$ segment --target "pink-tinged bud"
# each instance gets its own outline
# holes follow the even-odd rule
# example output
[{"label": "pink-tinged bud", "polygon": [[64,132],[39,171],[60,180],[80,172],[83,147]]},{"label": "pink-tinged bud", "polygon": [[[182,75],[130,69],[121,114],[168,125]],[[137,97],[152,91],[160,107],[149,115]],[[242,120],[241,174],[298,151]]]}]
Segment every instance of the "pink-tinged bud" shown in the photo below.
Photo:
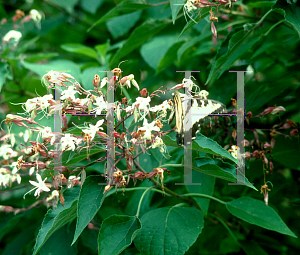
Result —
[{"label": "pink-tinged bud", "polygon": [[269,149],[271,147],[269,143],[267,141],[266,144],[265,142],[263,146],[264,148],[265,149]]},{"label": "pink-tinged bud", "polygon": [[7,23],[7,19],[5,18],[4,17],[1,21],[1,25],[3,25]]},{"label": "pink-tinged bud", "polygon": [[35,167],[36,165],[37,169],[45,169],[46,168],[46,164],[45,163],[41,161],[37,161],[36,163],[35,161]]},{"label": "pink-tinged bud", "polygon": [[299,137],[299,133],[297,129],[293,129],[292,131],[291,129],[290,135],[293,136]]},{"label": "pink-tinged bud", "polygon": [[264,153],[262,153],[262,159],[265,165],[268,166],[268,160]]},{"label": "pink-tinged bud", "polygon": [[253,133],[255,138],[255,142],[258,146],[259,144],[259,140],[258,133],[255,131],[253,131]]},{"label": "pink-tinged bud", "polygon": [[269,169],[272,175],[273,171],[273,164],[271,160],[269,163]]},{"label": "pink-tinged bud", "polygon": [[100,81],[100,76],[96,74],[94,77],[93,82],[94,87],[96,87],[96,89],[99,85]]},{"label": "pink-tinged bud", "polygon": [[247,147],[250,145],[250,144],[248,140],[244,139],[244,146]]},{"label": "pink-tinged bud", "polygon": [[67,129],[67,117],[64,113],[62,116],[62,122],[65,128]]},{"label": "pink-tinged bud", "polygon": [[267,190],[264,194],[264,201],[267,207],[268,205],[268,192]]},{"label": "pink-tinged bud", "polygon": [[21,168],[24,168],[22,167],[26,168],[30,168],[35,166],[36,165],[35,162],[25,162],[21,164]]},{"label": "pink-tinged bud", "polygon": [[216,36],[217,38],[217,32],[216,28],[214,24],[214,22],[212,22],[211,25],[211,30],[215,38]]},{"label": "pink-tinged bud", "polygon": [[182,84],[178,84],[171,88],[171,90],[175,89],[179,89],[183,88],[185,84],[183,82]]},{"label": "pink-tinged bud", "polygon": [[252,118],[252,112],[250,111],[248,111],[246,115],[247,118]]},{"label": "pink-tinged bud", "polygon": [[132,178],[137,179],[141,180],[146,179],[146,174],[143,174],[145,173],[138,171],[140,172],[136,172],[134,173],[134,177]]},{"label": "pink-tinged bud", "polygon": [[107,138],[107,134],[103,132],[99,131],[96,131],[98,135],[99,135],[104,138]]},{"label": "pink-tinged bud", "polygon": [[128,100],[125,96],[123,99],[122,97],[122,104],[127,105],[128,104]]},{"label": "pink-tinged bud", "polygon": [[115,132],[113,134],[114,138],[120,138],[121,135],[119,134],[121,133]]},{"label": "pink-tinged bud", "polygon": [[46,152],[47,151],[41,150],[39,152],[42,157],[47,157],[48,156]]},{"label": "pink-tinged bud", "polygon": [[31,17],[32,16],[28,15],[26,16],[22,19],[21,23],[26,23],[30,21],[31,21]]},{"label": "pink-tinged bud", "polygon": [[260,115],[261,116],[269,115],[274,109],[276,107],[269,107],[265,109]]},{"label": "pink-tinged bud", "polygon": [[124,84],[127,80],[127,76],[126,76],[124,77],[120,80],[121,83]]},{"label": "pink-tinged bud", "polygon": [[249,160],[251,157],[251,153],[247,151],[246,153],[245,151],[245,159]]},{"label": "pink-tinged bud", "polygon": [[280,106],[276,107],[271,111],[272,116],[273,115],[274,115],[280,112],[281,111],[286,111],[284,107]]},{"label": "pink-tinged bud", "polygon": [[256,150],[252,153],[252,157],[258,159],[260,158],[259,152]]},{"label": "pink-tinged bud", "polygon": [[148,92],[146,88],[145,88],[141,90],[140,93],[142,97],[147,97],[148,96]]},{"label": "pink-tinged bud", "polygon": [[271,141],[271,145],[270,143],[271,148],[271,152],[274,147],[275,143],[275,140],[272,136]]},{"label": "pink-tinged bud", "polygon": [[286,123],[281,127],[278,129],[287,129],[292,127],[296,127],[296,123],[294,121],[290,120],[286,120]]},{"label": "pink-tinged bud", "polygon": [[94,225],[92,223],[88,223],[88,228],[91,229],[95,229]]},{"label": "pink-tinged bud", "polygon": [[227,15],[224,14],[219,17],[222,19],[228,21],[230,19],[228,15]]}]

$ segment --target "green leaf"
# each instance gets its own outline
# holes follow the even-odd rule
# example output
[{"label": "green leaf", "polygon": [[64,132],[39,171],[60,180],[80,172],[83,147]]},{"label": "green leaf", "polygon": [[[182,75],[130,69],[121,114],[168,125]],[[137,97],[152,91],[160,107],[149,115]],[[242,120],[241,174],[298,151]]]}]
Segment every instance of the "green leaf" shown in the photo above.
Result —
[{"label": "green leaf", "polygon": [[176,39],[176,36],[172,35],[162,35],[154,38],[148,42],[142,45],[141,49],[140,51],[141,55],[147,64],[155,70],[156,70],[161,60],[166,54],[169,49],[174,43]]},{"label": "green leaf", "polygon": [[99,255],[118,255],[131,244],[134,239],[141,228],[141,224],[139,219],[135,216],[113,215],[107,218],[102,222],[101,227],[98,238]]},{"label": "green leaf", "polygon": [[273,159],[286,167],[288,167],[293,169],[300,170],[299,154],[300,150],[299,139],[292,137],[286,138],[282,136],[277,136],[275,141],[275,145],[273,150],[272,151],[272,155]]},{"label": "green leaf", "polygon": [[48,254],[55,255],[62,255],[66,254],[70,255],[77,254],[75,249],[76,248],[71,246],[72,238],[72,233],[74,233],[75,229],[75,223],[70,226],[66,225],[61,228],[54,233],[56,234],[51,235],[51,236],[42,247],[40,251],[40,255],[50,255]]},{"label": "green leaf", "polygon": [[170,255],[178,254],[177,255],[184,254],[196,240],[201,231],[204,226],[204,217],[202,212],[194,208],[174,206],[172,207],[166,207],[153,210],[144,214],[141,219],[142,228],[137,235],[134,241],[135,246],[142,254],[146,255],[159,254]]},{"label": "green leaf", "polygon": [[12,214],[8,214],[2,211],[3,212],[0,212],[1,221],[0,222],[0,241],[10,230],[14,228],[17,223],[19,222],[20,218],[24,216],[24,215],[20,213],[21,214],[16,215]]},{"label": "green leaf", "polygon": [[3,84],[5,83],[6,78],[8,74],[8,67],[9,67],[7,63],[0,62],[0,92],[1,92]]},{"label": "green leaf", "polygon": [[236,183],[247,186],[257,191],[257,190],[248,180],[245,176],[244,173],[240,172],[237,175],[237,169],[235,166],[228,163],[223,162],[220,160],[214,160],[215,163],[211,163],[212,159],[201,159],[200,163],[197,162],[197,166],[191,165],[190,165],[186,162],[185,161],[183,166],[183,164],[165,164],[159,167],[181,167],[179,168],[187,167],[200,172],[206,174],[222,179],[226,180],[233,183]]},{"label": "green leaf", "polygon": [[[106,20],[106,25],[109,32],[110,32],[114,39],[120,37],[129,32],[129,31],[136,23],[140,18],[142,14],[142,11],[137,11],[135,12],[134,12],[118,16],[108,20],[107,22]],[[122,24],[122,26],[119,25]]]},{"label": "green leaf", "polygon": [[79,186],[75,186],[71,189],[67,189],[63,194],[65,202],[64,208],[60,203],[55,210],[49,209],[47,213],[44,218],[41,228],[39,231],[34,248],[33,255],[37,254],[40,249],[43,245],[49,238],[54,232],[69,222],[70,222],[76,218],[76,214],[78,199],[80,188]]},{"label": "green leaf", "polygon": [[[197,11],[195,12],[194,13],[192,17],[193,19],[194,20],[190,19],[183,29],[178,37],[178,39],[187,31],[196,24],[195,21],[196,21],[198,25],[198,22],[203,19],[211,13],[208,12],[212,9],[214,12],[216,9],[217,8],[204,7],[206,8],[201,8],[200,12],[200,16]],[[200,17],[201,15],[201,19]]]},{"label": "green leaf", "polygon": [[183,42],[177,42],[170,48],[169,49],[162,59],[159,62],[156,72],[156,74],[158,74],[164,70],[171,65],[177,62],[177,53]]},{"label": "green leaf", "polygon": [[59,6],[63,8],[67,11],[71,13],[74,11],[74,8],[76,4],[77,4],[79,0],[62,0],[64,1],[58,0],[49,0],[49,2],[53,3],[55,5]]},{"label": "green leaf", "polygon": [[[196,140],[193,141],[191,149],[197,151],[204,152],[210,154],[216,155],[230,160],[236,164],[237,161],[228,151],[224,149],[216,142],[203,135],[198,133],[197,136]],[[177,145],[176,141],[171,139],[169,136],[164,136],[163,140],[166,145],[177,147],[182,147]]]},{"label": "green leaf", "polygon": [[101,6],[104,1],[105,0],[81,0],[80,3],[81,6],[83,10],[84,10],[92,14],[95,14],[100,6]]},{"label": "green leaf", "polygon": [[[65,152],[63,155],[63,162],[67,162],[65,164],[66,167],[74,165],[86,159],[87,157],[87,149],[85,148],[80,151],[80,153],[75,153],[73,157],[69,160],[69,157],[72,152],[70,151]],[[88,151],[89,156],[91,156],[98,153],[105,151],[105,148],[98,146],[94,146],[88,150]]]},{"label": "green leaf", "polygon": [[[194,193],[203,194],[211,196],[213,195],[213,193],[215,185],[215,177],[202,173],[198,171],[193,171],[192,174],[192,179],[193,183],[201,183],[201,185],[186,185],[186,188],[189,193]],[[193,197],[193,198],[202,210],[205,215],[207,215],[208,210],[210,201],[211,200],[207,198],[197,197]]]},{"label": "green leaf", "polygon": [[79,82],[80,82],[80,69],[77,64],[71,61],[67,60],[59,59],[61,60],[57,60],[51,61],[46,64],[42,64],[30,63],[23,61],[21,61],[21,64],[27,69],[37,74],[42,78],[46,73],[52,70],[61,72],[65,72],[71,75]]},{"label": "green leaf", "polygon": [[61,48],[69,52],[74,53],[81,54],[95,59],[98,60],[98,56],[96,51],[92,48],[79,43],[69,43],[67,44],[63,44],[62,43]]},{"label": "green leaf", "polygon": [[186,2],[186,0],[170,0],[170,7],[172,11],[172,16],[173,24],[175,24],[175,21],[179,11],[184,5]]},{"label": "green leaf", "polygon": [[295,4],[290,4],[286,2],[288,1],[281,1],[279,0],[272,8],[274,11],[279,13],[283,14],[287,22],[291,24],[296,31],[297,31],[299,36],[300,36],[300,7]]},{"label": "green leaf", "polygon": [[216,55],[206,83],[207,84],[212,78],[217,79],[228,69],[235,60],[243,55],[247,51],[257,42],[261,40],[264,34],[257,34],[253,32],[257,26],[258,22],[256,25],[252,24],[245,25],[243,29],[239,31],[239,28],[236,29],[230,32],[229,34],[223,42],[218,51]]},{"label": "green leaf", "polygon": [[141,0],[128,0],[122,2],[115,7],[109,11],[91,26],[88,30],[89,31],[95,26],[110,19],[114,17],[120,16],[122,14],[134,12],[140,10],[142,10],[146,8],[151,7],[151,5],[145,4],[145,2]]},{"label": "green leaf", "polygon": [[82,186],[79,197],[78,203],[77,216],[77,220],[76,229],[72,243],[73,245],[84,229],[93,218],[101,206],[106,196],[103,194],[105,186],[103,183],[105,183],[105,179],[101,176],[88,176],[85,180]]},{"label": "green leaf", "polygon": [[23,59],[27,62],[32,63],[33,63],[37,62],[51,58],[58,56],[59,56],[59,54],[54,52],[52,53],[38,53],[29,55],[25,55],[27,56]]},{"label": "green leaf", "polygon": [[136,49],[161,30],[167,26],[170,22],[170,21],[165,19],[161,20],[154,20],[150,19],[148,20],[147,20],[133,31],[127,40],[120,49],[116,52],[114,56],[111,60],[110,62],[110,66],[111,66],[118,61],[131,52]]},{"label": "green leaf", "polygon": [[245,221],[259,226],[264,228],[278,232],[282,234],[298,238],[286,225],[275,211],[274,209],[269,206],[267,206],[261,201],[254,199],[250,197],[242,197],[237,199],[236,199],[226,203],[226,206],[229,212],[235,216]]},{"label": "green leaf", "polygon": [[269,8],[275,4],[277,2],[275,1],[257,1],[253,2],[250,2],[247,4],[248,8],[252,9],[255,8]]},{"label": "green leaf", "polygon": [[84,70],[81,74],[82,86],[87,90],[92,90],[94,89],[93,80],[95,75],[97,74],[99,75],[101,79],[105,76],[105,72],[102,72],[100,71],[107,70],[104,66],[100,66],[98,67],[90,67]]},{"label": "green leaf", "polygon": [[239,240],[238,242],[241,248],[245,251],[247,255],[258,255],[256,254],[263,255],[268,255],[255,241],[251,240]]}]

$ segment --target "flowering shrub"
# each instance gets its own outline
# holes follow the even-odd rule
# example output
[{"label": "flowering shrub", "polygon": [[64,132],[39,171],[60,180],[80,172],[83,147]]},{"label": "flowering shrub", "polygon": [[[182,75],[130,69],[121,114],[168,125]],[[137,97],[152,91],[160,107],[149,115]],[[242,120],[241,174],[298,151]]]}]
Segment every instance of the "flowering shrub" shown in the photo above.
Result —
[{"label": "flowering shrub", "polygon": [[[1,253],[27,254],[54,254],[62,251],[67,254],[234,254],[242,250],[246,253],[292,253],[298,250],[296,220],[299,213],[297,207],[299,139],[299,120],[297,94],[299,90],[299,78],[287,69],[298,70],[297,56],[299,28],[295,18],[300,8],[292,2],[198,1],[122,1],[114,6],[108,1],[99,8],[103,1],[71,1],[67,4],[53,0],[23,7],[1,20],[1,37],[0,88],[1,92],[0,177]],[[243,69],[243,89],[239,87],[239,74],[228,72]],[[240,106],[241,91],[245,91],[244,108]],[[74,27],[90,33],[74,32]],[[242,130],[244,139],[238,140]],[[101,43],[94,46],[95,39]],[[42,39],[32,36],[37,33]],[[195,70],[181,72],[177,70]],[[106,27],[100,26],[105,21]]]}]

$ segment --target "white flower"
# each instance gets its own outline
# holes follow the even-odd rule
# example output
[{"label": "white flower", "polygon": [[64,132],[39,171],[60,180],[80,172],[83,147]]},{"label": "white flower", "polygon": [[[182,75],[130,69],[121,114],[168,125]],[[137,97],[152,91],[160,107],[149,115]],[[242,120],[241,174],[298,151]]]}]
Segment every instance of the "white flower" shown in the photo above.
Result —
[{"label": "white flower", "polygon": [[71,135],[69,134],[65,134],[65,136],[61,138],[62,148],[63,152],[65,150],[67,146],[68,146],[67,150],[73,150],[73,151],[75,150],[75,146],[74,141],[75,141],[78,139],[74,137],[69,136]]},{"label": "white flower", "polygon": [[159,150],[161,153],[165,153],[166,152],[166,148],[165,144],[164,144],[162,139],[161,138],[157,136],[156,138],[155,136],[155,140],[152,146],[152,148],[159,148]]},{"label": "white flower", "polygon": [[11,148],[11,145],[5,144],[1,146],[0,149],[0,157],[4,157],[2,158],[7,159],[11,156],[8,155],[11,154],[14,152]]},{"label": "white flower", "polygon": [[63,100],[64,99],[72,99],[70,100],[75,101],[75,94],[77,93],[81,94],[81,93],[75,90],[74,91],[74,86],[70,86],[69,85],[68,90],[64,90],[62,93],[61,99]]},{"label": "white flower", "polygon": [[107,83],[108,82],[108,78],[106,77],[104,77],[101,82],[100,87],[100,88],[104,87]]},{"label": "white flower", "polygon": [[33,99],[28,99],[25,104],[26,113],[27,111],[28,113],[36,108],[38,100],[38,98],[31,98]]},{"label": "white flower", "polygon": [[205,90],[201,90],[198,95],[200,96],[198,97],[201,97],[203,99],[207,99],[207,98],[209,94],[210,93]]},{"label": "white flower", "polygon": [[160,128],[156,126],[155,125],[156,121],[154,121],[151,123],[149,125],[147,119],[144,119],[143,127],[138,128],[139,131],[143,131],[143,138],[150,140],[151,140],[151,131],[160,131]]},{"label": "white flower", "polygon": [[138,109],[141,110],[148,111],[148,107],[151,100],[151,98],[149,97],[146,98],[142,97],[137,97],[136,100],[136,102],[132,105],[133,109],[136,105]]},{"label": "white flower", "polygon": [[96,124],[96,125],[89,124],[89,128],[85,129],[82,129],[83,132],[88,134],[92,137],[90,138],[93,139],[97,131],[99,131],[99,129],[103,130],[104,129],[100,126],[103,124],[104,120],[99,120]]},{"label": "white flower", "polygon": [[168,100],[165,100],[162,104],[158,105],[155,106],[150,108],[150,111],[154,112],[161,111],[165,113],[166,113],[168,109],[171,109],[171,107],[168,102]]},{"label": "white flower", "polygon": [[52,133],[51,127],[45,127],[41,132],[42,139],[44,139],[51,138],[50,144],[51,143],[53,146],[55,139],[55,134]]},{"label": "white flower", "polygon": [[29,14],[32,20],[37,24],[39,24],[42,18],[42,16],[40,12],[34,9],[33,8],[30,12],[30,14]]},{"label": "white flower", "polygon": [[42,96],[44,97],[39,97],[38,100],[39,100],[39,104],[42,110],[45,109],[50,106],[50,102],[49,104],[48,100],[52,100],[53,99],[53,95],[51,94],[47,95]]},{"label": "white flower", "polygon": [[94,103],[97,107],[98,106],[95,110],[96,110],[96,115],[100,115],[103,109],[105,109],[106,111],[107,107],[107,102],[105,102],[103,97],[101,94],[101,96],[96,98],[96,102]]},{"label": "white flower", "polygon": [[41,177],[37,172],[36,176],[38,183],[34,181],[28,181],[34,186],[35,186],[34,188],[29,191],[24,195],[24,200],[25,198],[25,196],[32,191],[36,189],[35,194],[34,192],[34,196],[37,196],[37,198],[41,195],[39,194],[43,191],[48,192],[51,190],[45,185],[45,182],[47,178],[44,179],[44,181],[42,181]]},{"label": "white flower", "polygon": [[14,30],[10,30],[8,33],[7,32],[3,38],[3,42],[7,42],[6,43],[12,40],[13,41],[15,46],[17,45],[19,41],[22,36],[22,33],[18,31]]}]

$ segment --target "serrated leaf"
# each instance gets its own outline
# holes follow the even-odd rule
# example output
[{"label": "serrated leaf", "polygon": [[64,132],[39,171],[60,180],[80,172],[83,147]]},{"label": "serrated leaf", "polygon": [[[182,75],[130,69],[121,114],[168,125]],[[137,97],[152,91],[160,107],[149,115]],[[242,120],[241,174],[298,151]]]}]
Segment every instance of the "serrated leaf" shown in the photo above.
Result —
[{"label": "serrated leaf", "polygon": [[118,255],[131,244],[133,240],[141,228],[141,224],[139,219],[135,216],[113,215],[104,220],[101,225],[101,227],[98,238],[99,255]]},{"label": "serrated leaf", "polygon": [[33,255],[37,254],[40,249],[43,245],[49,238],[54,232],[69,222],[76,218],[76,214],[78,199],[80,188],[79,186],[75,186],[71,189],[67,189],[64,193],[65,202],[64,207],[59,203],[56,210],[49,209],[47,213],[44,218],[41,228],[39,231],[34,248]]},{"label": "serrated leaf", "polygon": [[66,44],[62,44],[61,47],[64,50],[70,52],[84,55],[95,59],[98,60],[98,56],[96,51],[92,48],[79,43],[70,43]]},{"label": "serrated leaf", "polygon": [[172,12],[172,16],[173,24],[175,24],[175,21],[179,11],[184,5],[186,2],[186,0],[170,0],[170,7]]},{"label": "serrated leaf", "polygon": [[119,16],[119,15],[137,11],[140,10],[147,8],[152,6],[148,4],[145,4],[145,2],[141,0],[128,0],[122,2],[115,7],[113,8],[109,11],[91,26],[88,30],[89,31],[95,26],[112,18],[115,17]]},{"label": "serrated leaf", "polygon": [[153,36],[168,25],[170,21],[166,19],[158,20],[148,19],[150,20],[147,20],[141,25],[134,30],[126,41],[121,48],[117,51],[113,57],[110,62],[110,66],[113,66],[113,63],[115,63],[131,52],[136,49],[151,38]]},{"label": "serrated leaf", "polygon": [[160,254],[169,255],[180,255],[186,252],[196,240],[201,231],[204,226],[204,217],[202,212],[194,208],[173,206],[174,207],[166,207],[153,210],[144,214],[141,219],[142,228],[137,235],[134,241],[134,243],[138,250],[144,255],[153,255],[160,251]]},{"label": "serrated leaf", "polygon": [[80,193],[78,202],[77,217],[77,221],[76,228],[73,240],[72,245],[75,243],[77,239],[84,229],[93,218],[101,206],[105,198],[104,191],[105,185],[100,185],[106,181],[102,176],[98,176],[88,176],[82,186]]},{"label": "serrated leaf", "polygon": [[257,225],[264,228],[278,232],[282,234],[298,238],[286,225],[279,216],[274,209],[269,206],[267,206],[261,201],[254,199],[250,197],[242,197],[237,199],[236,199],[226,203],[226,206],[229,212],[235,216],[243,220],[252,224]]}]

